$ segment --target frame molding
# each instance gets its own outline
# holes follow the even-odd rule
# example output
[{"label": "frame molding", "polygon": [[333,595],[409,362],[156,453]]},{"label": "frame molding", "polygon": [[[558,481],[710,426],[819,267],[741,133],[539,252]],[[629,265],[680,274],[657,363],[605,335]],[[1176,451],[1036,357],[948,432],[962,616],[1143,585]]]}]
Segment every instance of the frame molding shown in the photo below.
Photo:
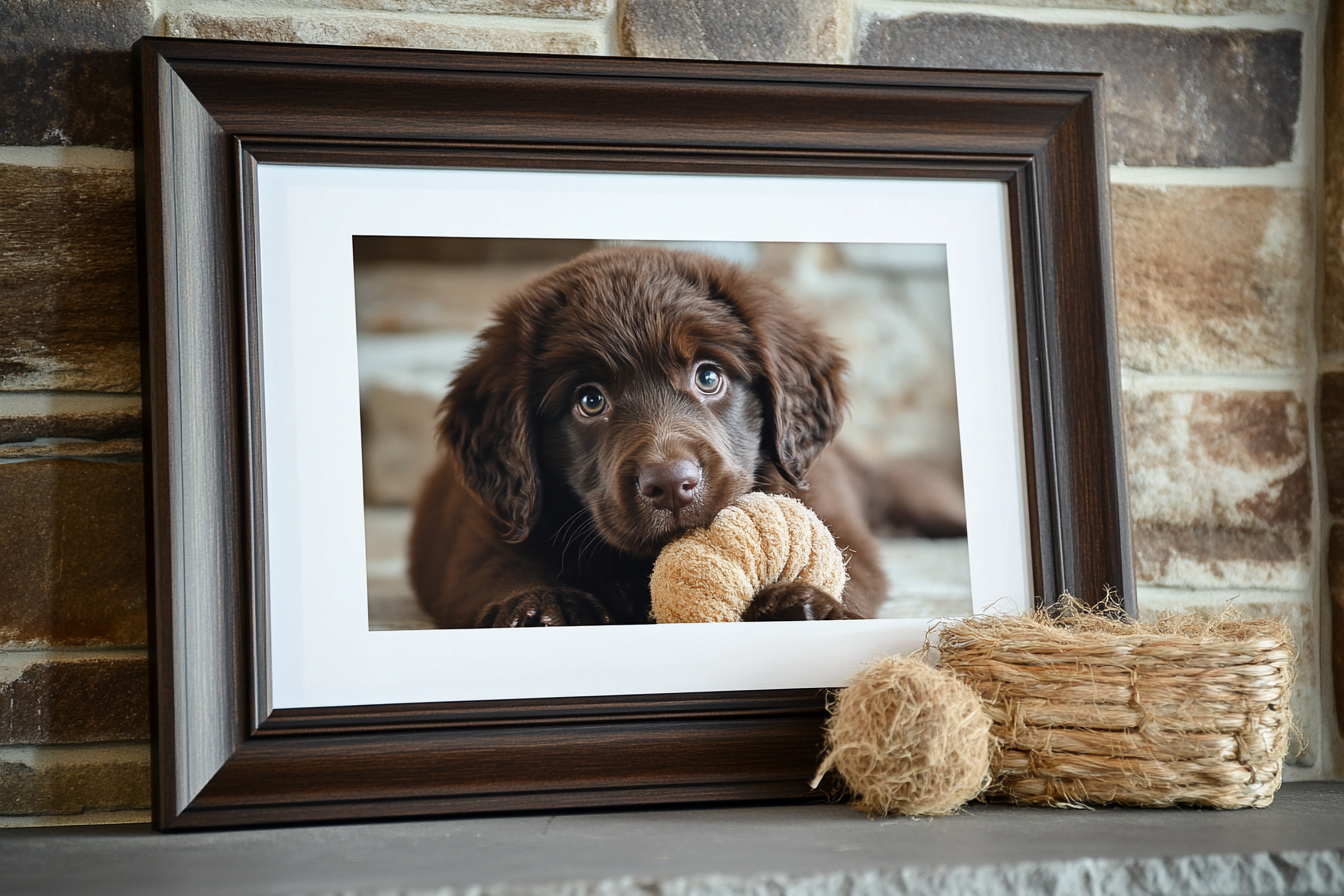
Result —
[{"label": "frame molding", "polygon": [[140,203],[153,695],[155,824],[162,829],[642,804],[804,798],[822,743],[825,694],[808,690],[279,710],[268,706],[267,615],[254,219],[256,162],[848,176],[968,178],[1004,182],[1009,192],[1035,587],[1047,597],[1069,591],[1098,603],[1109,586],[1126,612],[1135,613],[1125,484],[1099,77],[365,49],[146,38],[137,43],[137,175]]}]

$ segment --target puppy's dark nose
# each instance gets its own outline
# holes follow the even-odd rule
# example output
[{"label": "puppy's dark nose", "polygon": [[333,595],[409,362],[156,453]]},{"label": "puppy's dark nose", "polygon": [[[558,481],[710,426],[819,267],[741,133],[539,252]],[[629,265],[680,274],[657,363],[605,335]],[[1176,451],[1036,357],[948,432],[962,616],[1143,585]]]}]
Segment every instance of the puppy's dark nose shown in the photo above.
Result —
[{"label": "puppy's dark nose", "polygon": [[695,499],[700,482],[701,469],[691,460],[678,460],[672,462],[648,465],[639,470],[638,481],[641,492],[656,508],[667,510],[677,510],[689,504]]}]

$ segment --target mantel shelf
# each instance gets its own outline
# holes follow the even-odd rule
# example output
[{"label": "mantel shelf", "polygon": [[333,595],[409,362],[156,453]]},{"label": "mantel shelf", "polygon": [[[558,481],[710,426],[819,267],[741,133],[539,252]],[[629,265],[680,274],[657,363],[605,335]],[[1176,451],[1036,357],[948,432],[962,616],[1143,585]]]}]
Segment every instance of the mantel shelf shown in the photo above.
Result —
[{"label": "mantel shelf", "polygon": [[0,890],[7,894],[193,894],[448,893],[479,887],[490,896],[645,896],[676,893],[717,894],[771,893],[882,896],[886,894],[1169,893],[1195,894],[1344,893],[1344,782],[1286,784],[1271,807],[1261,810],[1060,810],[978,806],[949,818],[871,820],[841,805],[781,805],[560,814],[171,834],[155,834],[148,825],[12,829],[0,832]]}]

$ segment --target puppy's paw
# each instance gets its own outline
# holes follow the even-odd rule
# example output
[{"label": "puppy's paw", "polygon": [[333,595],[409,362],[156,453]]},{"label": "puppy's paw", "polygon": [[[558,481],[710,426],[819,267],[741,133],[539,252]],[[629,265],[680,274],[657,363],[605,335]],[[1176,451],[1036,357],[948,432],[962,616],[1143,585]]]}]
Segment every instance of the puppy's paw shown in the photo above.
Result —
[{"label": "puppy's paw", "polygon": [[799,621],[849,618],[842,603],[827,593],[809,584],[794,581],[774,584],[757,593],[742,615],[742,621]]},{"label": "puppy's paw", "polygon": [[522,627],[609,624],[612,620],[605,607],[590,594],[576,589],[560,588],[536,588],[516,594],[487,606],[476,620],[476,627]]}]

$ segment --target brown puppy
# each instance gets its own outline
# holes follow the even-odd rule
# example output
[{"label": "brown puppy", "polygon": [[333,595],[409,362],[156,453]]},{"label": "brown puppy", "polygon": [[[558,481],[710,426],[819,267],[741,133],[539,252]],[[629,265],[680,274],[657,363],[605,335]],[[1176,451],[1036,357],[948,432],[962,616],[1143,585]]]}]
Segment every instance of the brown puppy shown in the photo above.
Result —
[{"label": "brown puppy", "polygon": [[530,283],[502,304],[442,403],[440,436],[448,451],[420,494],[411,538],[410,573],[420,604],[443,628],[650,622],[649,574],[659,549],[680,532],[708,524],[725,505],[750,490],[794,495],[817,511],[850,555],[850,580],[843,594],[829,595],[799,582],[776,585],[759,594],[745,615],[747,619],[868,618],[887,590],[866,512],[865,486],[843,452],[825,450],[839,429],[845,404],[842,360],[835,348],[767,279],[701,254],[627,247],[592,251]]}]

